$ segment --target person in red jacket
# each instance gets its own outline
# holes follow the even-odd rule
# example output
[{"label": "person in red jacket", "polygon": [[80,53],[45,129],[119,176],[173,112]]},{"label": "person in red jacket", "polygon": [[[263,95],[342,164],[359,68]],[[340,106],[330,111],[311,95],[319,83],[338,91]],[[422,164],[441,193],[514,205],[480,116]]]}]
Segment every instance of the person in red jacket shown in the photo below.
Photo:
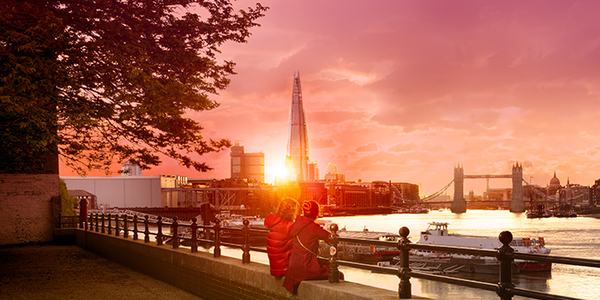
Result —
[{"label": "person in red jacket", "polygon": [[291,234],[294,236],[292,250],[288,270],[285,277],[283,285],[288,291],[295,293],[297,287],[301,281],[305,280],[328,279],[329,267],[320,263],[317,256],[319,245],[319,240],[328,240],[330,233],[314,222],[319,214],[319,204],[312,200],[305,201],[302,205],[303,216],[298,216],[292,228]]},{"label": "person in red jacket", "polygon": [[284,198],[278,207],[278,211],[267,216],[264,221],[264,225],[270,230],[267,237],[267,251],[270,264],[270,271],[272,276],[279,277],[283,276],[287,270],[290,257],[292,250],[292,239],[291,230],[298,211],[298,202],[292,198]]}]

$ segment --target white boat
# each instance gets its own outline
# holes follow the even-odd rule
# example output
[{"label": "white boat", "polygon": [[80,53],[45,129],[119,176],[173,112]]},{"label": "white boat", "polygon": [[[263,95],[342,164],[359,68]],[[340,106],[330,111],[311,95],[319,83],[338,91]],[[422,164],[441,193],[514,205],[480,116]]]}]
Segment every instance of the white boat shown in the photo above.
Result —
[{"label": "white boat", "polygon": [[[425,231],[421,232],[420,237],[419,244],[424,244],[450,246],[473,248],[481,249],[496,250],[502,246],[502,244],[497,237],[477,236],[453,234],[448,234],[448,223],[444,222],[431,222]],[[486,270],[490,267],[497,266],[498,262],[494,257],[482,257],[480,258],[467,255],[451,254],[427,251],[413,251],[412,255],[425,259],[431,259],[446,260],[454,262],[460,261],[462,263],[471,261],[475,264],[466,269],[472,272],[477,272],[477,265],[481,265],[482,273],[488,273]],[[544,238],[513,238],[513,240],[509,245],[517,252],[543,254],[550,254],[550,249],[546,248]],[[515,263],[518,267],[518,271],[551,271],[551,263],[515,259]],[[489,270],[494,272],[494,269]]]}]

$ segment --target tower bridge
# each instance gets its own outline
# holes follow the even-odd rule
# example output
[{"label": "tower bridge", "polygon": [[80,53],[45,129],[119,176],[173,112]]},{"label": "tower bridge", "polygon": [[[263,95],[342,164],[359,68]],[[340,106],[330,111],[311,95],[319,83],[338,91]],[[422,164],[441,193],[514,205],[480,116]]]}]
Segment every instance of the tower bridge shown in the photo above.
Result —
[{"label": "tower bridge", "polygon": [[455,213],[464,213],[467,209],[467,204],[464,198],[464,179],[479,179],[483,178],[487,179],[500,178],[512,178],[513,187],[512,188],[512,194],[509,209],[512,212],[525,212],[525,205],[523,199],[523,193],[522,180],[523,182],[522,165],[517,164],[513,165],[512,174],[488,175],[465,175],[463,167],[459,165],[454,168],[454,198],[451,207],[451,211]]},{"label": "tower bridge", "polygon": [[483,179],[512,178],[512,194],[510,202],[509,209],[512,212],[525,212],[525,204],[523,198],[523,188],[522,184],[523,180],[523,167],[517,163],[513,166],[511,174],[498,174],[476,175],[465,175],[463,167],[459,165],[454,168],[454,179],[441,190],[421,200],[421,201],[435,198],[445,191],[454,182],[454,198],[451,205],[451,211],[455,213],[464,213],[467,209],[467,202],[464,198],[464,179]]}]

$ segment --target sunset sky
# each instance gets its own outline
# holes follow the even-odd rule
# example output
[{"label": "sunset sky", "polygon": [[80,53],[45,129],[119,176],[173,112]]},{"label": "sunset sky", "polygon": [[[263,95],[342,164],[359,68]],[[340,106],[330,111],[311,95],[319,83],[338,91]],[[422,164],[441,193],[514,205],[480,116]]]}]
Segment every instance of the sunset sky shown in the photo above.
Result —
[{"label": "sunset sky", "polygon": [[[260,2],[270,8],[246,44],[225,44],[221,58],[236,61],[236,73],[228,89],[215,98],[222,105],[215,110],[192,115],[205,127],[204,136],[242,141],[246,152],[264,152],[266,160],[266,181],[270,182],[284,163],[294,71],[300,71],[305,111],[310,135],[310,158],[317,163],[323,177],[328,163],[334,163],[349,180],[388,180],[421,184],[424,195],[438,191],[453,179],[453,166],[462,164],[467,175],[492,174],[509,174],[514,163],[523,163],[525,180],[545,187],[555,172],[563,185],[568,181],[591,186],[600,174],[600,1],[437,1],[268,0]],[[177,174],[195,178],[229,178],[229,155],[228,151],[202,157],[215,169],[207,174],[180,167],[176,161],[165,160],[162,166],[146,171],[144,175]],[[465,192],[484,193],[486,182],[482,180],[465,180]],[[490,180],[490,188],[510,188],[510,179]],[[236,1],[236,6],[245,7],[257,1]],[[70,171],[63,168],[60,175],[69,175]]]}]

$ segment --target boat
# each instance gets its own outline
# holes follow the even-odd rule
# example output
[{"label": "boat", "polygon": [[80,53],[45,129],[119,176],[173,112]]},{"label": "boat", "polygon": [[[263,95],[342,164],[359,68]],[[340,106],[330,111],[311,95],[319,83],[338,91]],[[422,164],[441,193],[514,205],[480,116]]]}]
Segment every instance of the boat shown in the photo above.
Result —
[{"label": "boat", "polygon": [[[338,259],[359,262],[375,264],[380,261],[390,260],[399,255],[399,251],[396,246],[379,246],[345,242],[339,241],[337,249]],[[398,234],[387,232],[371,231],[365,227],[362,231],[354,231],[346,230],[345,227],[337,232],[339,237],[344,238],[350,238],[367,240],[388,241],[396,242],[401,238]],[[324,242],[321,242],[319,252],[322,257],[329,257],[329,252],[330,246]]]},{"label": "boat", "polygon": [[[460,268],[461,270],[465,266],[454,265],[446,266],[442,267],[442,264],[431,264],[420,262],[413,262],[408,265],[412,271],[417,271],[423,273],[442,275],[454,274],[459,273]],[[377,269],[370,271],[373,273],[379,273],[396,274],[400,266],[399,260],[395,258],[394,260],[390,261],[383,261],[377,262],[377,266],[382,269]]]},{"label": "boat", "polygon": [[252,246],[266,246],[267,240],[267,236],[269,231],[264,224],[264,218],[244,216],[233,214],[228,215],[221,215],[221,227],[222,229],[220,238],[222,242],[227,242],[237,244],[244,244],[244,236],[242,232],[243,224],[244,219],[249,221],[248,227],[251,231],[248,238],[249,238],[248,243]]},{"label": "boat", "polygon": [[[495,250],[503,246],[497,237],[477,236],[470,235],[448,234],[448,222],[431,222],[425,231],[421,231],[419,244],[439,245]],[[476,273],[498,273],[498,262],[496,258],[492,257],[483,257],[416,250],[411,250],[414,257],[411,257],[411,261],[420,260],[426,261],[437,260],[435,263],[446,261],[450,263],[465,264],[467,268],[460,269]],[[542,254],[549,254],[551,250],[545,247],[545,241],[543,237],[535,238],[521,238],[517,237],[509,244],[516,252]],[[551,271],[551,263],[540,262],[520,259],[515,259],[514,263],[517,267],[517,272],[547,271]]]}]

